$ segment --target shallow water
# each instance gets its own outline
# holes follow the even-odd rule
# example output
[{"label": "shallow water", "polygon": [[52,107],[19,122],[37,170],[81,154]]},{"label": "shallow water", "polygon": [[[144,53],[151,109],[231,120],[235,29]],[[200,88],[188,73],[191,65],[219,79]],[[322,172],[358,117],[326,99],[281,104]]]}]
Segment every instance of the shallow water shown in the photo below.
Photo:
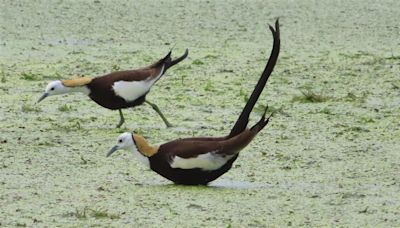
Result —
[{"label": "shallow water", "polygon": [[[2,0],[0,8],[0,226],[70,226],[217,227],[273,227],[291,226],[399,227],[400,183],[400,82],[399,1],[228,1],[117,1],[18,1]],[[226,134],[234,123],[263,68],[272,45],[272,38],[266,26],[280,16],[282,48],[279,61],[252,117],[251,122],[257,121],[265,104],[278,111],[266,129],[242,152],[230,171],[208,186],[178,186],[145,169],[129,154],[122,151],[110,158],[104,157],[121,132],[135,130],[155,144],[186,136],[218,136]],[[70,78],[79,75],[96,76],[112,71],[141,67],[165,55],[175,43],[174,56],[182,54],[187,47],[190,51],[188,59],[168,71],[150,92],[148,99],[156,103],[175,127],[167,129],[153,110],[148,105],[124,111],[126,122],[123,129],[114,129],[119,117],[118,113],[101,108],[80,93],[48,98],[38,105],[34,105],[49,80]]]},{"label": "shallow water", "polygon": [[[271,186],[267,186],[269,185],[258,183],[254,183],[242,181],[229,180],[223,179],[222,178],[208,184],[207,186],[200,186],[202,185],[196,186],[183,186],[185,185],[179,186],[184,188],[185,187],[192,188],[190,187],[203,188],[230,189],[234,190],[235,189],[254,189],[267,188]],[[138,184],[136,185],[151,186],[158,186],[162,188],[164,187],[175,186],[175,184],[171,183],[166,184],[164,183],[156,182],[152,181],[154,182],[147,182],[143,184]]]},{"label": "shallow water", "polygon": [[232,189],[251,189],[268,188],[269,186],[264,184],[247,182],[241,181],[228,180],[220,179],[210,184],[209,187],[223,188]]}]

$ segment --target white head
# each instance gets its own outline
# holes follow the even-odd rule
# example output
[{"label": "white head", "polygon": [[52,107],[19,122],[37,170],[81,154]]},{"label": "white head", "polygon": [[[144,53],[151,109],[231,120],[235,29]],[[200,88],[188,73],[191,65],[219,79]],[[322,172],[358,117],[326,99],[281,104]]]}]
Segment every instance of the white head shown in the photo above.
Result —
[{"label": "white head", "polygon": [[119,134],[116,145],[112,147],[110,151],[108,152],[107,157],[108,157],[116,151],[120,149],[123,149],[132,152],[135,157],[148,168],[150,167],[149,157],[140,152],[138,148],[142,148],[145,152],[150,150],[154,150],[155,149],[151,147],[147,145],[147,144],[144,140],[144,138],[138,135],[127,132],[124,133],[120,135]]},{"label": "white head", "polygon": [[58,81],[53,81],[49,83],[46,87],[44,94],[41,96],[37,102],[38,103],[44,99],[49,96],[61,94],[67,93],[71,90],[68,87],[64,86],[60,80],[56,80]]},{"label": "white head", "polygon": [[111,149],[108,153],[107,156],[108,157],[113,153],[118,150],[122,149],[127,150],[133,147],[136,148],[135,145],[135,143],[133,139],[133,135],[131,133],[127,132],[125,132],[118,136],[117,141],[117,143]]}]

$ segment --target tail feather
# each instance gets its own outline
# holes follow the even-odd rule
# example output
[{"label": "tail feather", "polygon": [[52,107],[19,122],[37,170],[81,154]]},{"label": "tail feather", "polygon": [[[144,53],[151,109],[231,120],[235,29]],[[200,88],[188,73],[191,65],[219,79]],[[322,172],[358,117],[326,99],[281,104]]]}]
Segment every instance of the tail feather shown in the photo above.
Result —
[{"label": "tail feather", "polygon": [[163,64],[164,66],[164,68],[162,73],[163,75],[166,71],[166,70],[180,62],[185,59],[188,55],[188,49],[186,49],[185,53],[181,56],[173,60],[171,58],[172,49],[171,49],[166,56],[161,59],[157,62],[150,66],[149,66],[150,68],[155,67],[162,67]]},{"label": "tail feather", "polygon": [[[258,82],[251,95],[242,112],[238,118],[228,137],[229,138],[233,137],[239,134],[244,130],[245,130],[248,124],[250,114],[255,105],[267,82],[269,77],[273,70],[278,58],[280,49],[280,39],[279,20],[277,19],[275,23],[275,29],[269,24],[269,29],[271,30],[274,40],[274,44],[267,64]],[[265,127],[269,120],[269,118],[265,121],[265,113],[264,116],[254,127],[259,125],[261,128]]]},{"label": "tail feather", "polygon": [[188,55],[189,52],[187,48],[185,52],[182,56],[181,56],[169,62],[165,68],[166,68],[165,70],[169,68],[170,67],[171,67],[185,59]]},{"label": "tail feather", "polygon": [[266,118],[266,114],[268,109],[268,105],[265,109],[263,114],[259,121],[254,125],[251,127],[251,131],[255,131],[257,133],[261,131],[269,122],[270,118],[272,117],[274,113],[271,114],[267,117],[269,118]]},{"label": "tail feather", "polygon": [[163,61],[165,65],[164,66],[163,74],[171,67],[177,64],[183,60],[188,56],[188,49],[186,49],[185,53],[181,56],[173,60],[172,60],[170,56],[171,56],[172,48],[169,53],[164,57]]},{"label": "tail feather", "polygon": [[163,58],[158,62],[163,63],[171,62],[171,59],[172,49],[171,49],[164,58]]}]

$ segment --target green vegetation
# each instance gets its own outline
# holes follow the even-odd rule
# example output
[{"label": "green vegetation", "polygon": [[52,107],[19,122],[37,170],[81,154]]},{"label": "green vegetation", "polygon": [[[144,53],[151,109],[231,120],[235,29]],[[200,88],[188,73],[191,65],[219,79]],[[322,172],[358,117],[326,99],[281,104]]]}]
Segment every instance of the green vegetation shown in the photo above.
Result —
[{"label": "green vegetation", "polygon": [[1,82],[4,83],[6,82],[6,76],[4,72],[2,70],[1,73]]},{"label": "green vegetation", "polygon": [[211,80],[209,80],[205,83],[204,88],[204,90],[208,92],[211,91],[215,90],[214,89],[214,88],[213,84]]},{"label": "green vegetation", "polygon": [[204,62],[198,59],[197,59],[193,61],[192,60],[192,64],[197,65],[203,65],[204,63]]},{"label": "green vegetation", "polygon": [[26,112],[24,113],[31,112],[40,112],[42,111],[40,107],[31,105],[32,104],[24,103],[21,108],[22,112]]},{"label": "green vegetation", "polygon": [[42,77],[40,75],[31,73],[29,72],[25,72],[21,73],[21,79],[29,81],[38,81],[42,79]]},{"label": "green vegetation", "polygon": [[75,209],[75,211],[67,214],[68,216],[72,216],[77,218],[80,219],[87,219],[91,217],[97,219],[118,219],[121,217],[117,214],[114,214],[110,213],[106,210],[98,209],[92,209],[88,207],[84,207],[83,209],[79,210],[80,209]]},{"label": "green vegetation", "polygon": [[[400,158],[399,55],[399,17],[400,1],[284,1],[200,1],[156,1],[152,0],[120,1],[56,1],[2,0],[0,6],[1,17],[0,66],[0,226],[13,227],[289,227],[398,227],[400,202],[399,184]],[[277,65],[251,117],[250,125],[257,121],[268,104],[270,113],[276,112],[271,122],[240,154],[231,170],[208,187],[174,185],[145,167],[129,152],[122,150],[107,159],[106,154],[115,143],[118,135],[123,132],[137,132],[156,145],[175,139],[193,136],[225,136],[229,131],[263,70],[273,42],[267,25],[280,16],[282,48]],[[149,104],[124,110],[126,124],[120,129],[114,129],[119,117],[118,112],[102,108],[80,93],[50,97],[38,104],[34,104],[50,80],[102,75],[114,70],[124,70],[145,66],[164,56],[174,46],[172,57],[179,56],[189,47],[189,57],[168,71],[151,90],[146,99],[157,104],[174,126],[167,129]]]},{"label": "green vegetation", "polygon": [[314,92],[310,89],[306,89],[308,90],[301,90],[302,95],[293,97],[292,101],[296,102],[309,103],[316,103],[325,102],[329,100],[330,98],[327,96]]},{"label": "green vegetation", "polygon": [[59,111],[64,112],[69,112],[75,110],[76,112],[76,110],[72,108],[72,106],[65,104],[64,104],[58,107],[58,109]]}]

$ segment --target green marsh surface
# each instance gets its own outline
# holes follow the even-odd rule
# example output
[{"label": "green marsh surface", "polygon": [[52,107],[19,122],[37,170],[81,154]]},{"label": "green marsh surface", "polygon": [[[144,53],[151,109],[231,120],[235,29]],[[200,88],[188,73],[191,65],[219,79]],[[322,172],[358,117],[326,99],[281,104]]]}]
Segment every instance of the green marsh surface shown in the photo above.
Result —
[{"label": "green marsh surface", "polygon": [[[1,0],[0,8],[0,226],[88,226],[199,227],[360,226],[400,226],[400,209],[400,44],[400,1],[136,1],[35,1]],[[135,130],[156,145],[176,138],[201,135],[216,136],[228,133],[260,75],[272,46],[272,38],[266,24],[280,16],[282,45],[280,59],[252,117],[252,121],[258,120],[263,106],[267,104],[277,112],[270,124],[241,154],[231,171],[207,187],[176,186],[154,173],[145,169],[130,154],[120,151],[110,158],[104,157],[121,132]],[[190,49],[189,58],[173,68],[153,87],[148,99],[157,104],[175,127],[167,129],[154,111],[147,105],[124,111],[126,122],[123,129],[114,129],[119,117],[117,112],[102,108],[80,93],[48,98],[38,105],[34,104],[50,80],[72,78],[80,75],[95,76],[113,71],[144,66],[165,55],[174,44],[174,56],[181,55],[186,47]]]}]

